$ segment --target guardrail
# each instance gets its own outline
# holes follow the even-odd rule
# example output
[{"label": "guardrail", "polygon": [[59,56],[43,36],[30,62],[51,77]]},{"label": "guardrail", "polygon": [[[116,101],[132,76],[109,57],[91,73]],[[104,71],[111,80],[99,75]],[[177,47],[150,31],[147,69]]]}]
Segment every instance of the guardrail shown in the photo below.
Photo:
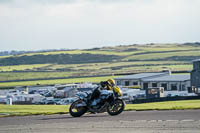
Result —
[{"label": "guardrail", "polygon": [[193,100],[200,99],[200,96],[176,96],[174,97],[167,97],[157,98],[143,99],[136,99],[131,102],[131,103],[135,104],[142,103],[157,102],[170,101],[185,100]]}]

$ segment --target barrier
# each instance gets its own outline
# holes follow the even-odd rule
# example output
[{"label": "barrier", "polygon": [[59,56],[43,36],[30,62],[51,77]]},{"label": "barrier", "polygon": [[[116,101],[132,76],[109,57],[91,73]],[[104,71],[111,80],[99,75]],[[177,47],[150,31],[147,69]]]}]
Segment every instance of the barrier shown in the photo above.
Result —
[{"label": "barrier", "polygon": [[200,96],[176,96],[174,97],[168,97],[156,98],[142,99],[136,99],[131,102],[131,103],[135,104],[142,103],[157,102],[170,101],[185,100],[195,100],[200,99]]}]

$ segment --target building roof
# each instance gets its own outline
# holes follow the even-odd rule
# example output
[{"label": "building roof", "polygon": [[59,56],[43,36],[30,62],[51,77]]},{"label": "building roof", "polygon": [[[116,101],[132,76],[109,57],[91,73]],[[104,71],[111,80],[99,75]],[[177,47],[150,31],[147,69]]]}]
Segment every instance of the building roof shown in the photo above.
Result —
[{"label": "building roof", "polygon": [[131,75],[121,77],[117,78],[114,79],[116,80],[120,79],[119,80],[134,79],[141,79],[151,77],[165,75],[170,73],[166,72],[168,73],[165,72],[161,73],[143,73]]},{"label": "building roof", "polygon": [[193,62],[200,62],[200,59],[195,59],[197,60],[193,60]]},{"label": "building roof", "polygon": [[144,81],[151,82],[155,81],[156,83],[156,81],[169,82],[167,81],[174,82],[172,81],[177,82],[190,80],[190,75],[186,75],[178,74],[176,75],[166,75],[158,77],[149,78],[142,80]]}]

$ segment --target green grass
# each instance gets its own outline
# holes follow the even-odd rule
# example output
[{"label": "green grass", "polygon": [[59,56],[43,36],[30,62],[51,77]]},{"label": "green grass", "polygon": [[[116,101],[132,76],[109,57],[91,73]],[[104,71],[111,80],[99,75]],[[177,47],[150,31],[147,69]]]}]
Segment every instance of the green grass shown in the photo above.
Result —
[{"label": "green grass", "polygon": [[158,44],[156,45],[151,45],[147,46],[149,45],[144,45],[140,47],[141,50],[150,52],[161,51],[174,51],[181,50],[179,51],[183,50],[181,51],[188,50],[192,50],[190,51],[200,49],[199,47],[197,47],[186,45],[171,44]]},{"label": "green grass", "polygon": [[117,61],[118,62],[100,63],[96,63],[78,64],[39,64],[27,65],[23,65],[5,66],[0,66],[0,70],[1,72],[5,72],[20,71],[30,71],[28,70],[35,71],[41,70],[46,71],[44,70],[49,71],[47,70],[56,71],[58,69],[69,69],[73,71],[73,70],[77,70],[84,69],[82,70],[93,69],[101,69],[107,67],[116,67],[121,66],[121,67],[129,65],[154,65],[159,64],[157,65],[174,64],[179,65],[187,63],[188,62],[180,61],[144,61],[138,61],[130,62],[132,61],[127,62]]},{"label": "green grass", "polygon": [[14,82],[10,82],[0,83],[0,86],[3,90],[3,87],[8,88],[6,87],[22,86],[29,86],[38,84],[43,85],[47,85],[60,84],[75,83],[90,82],[97,83],[101,81],[108,80],[106,79],[118,77],[119,76],[104,76],[102,77],[96,77],[82,78],[78,78],[64,79],[48,80],[44,80],[30,81]]},{"label": "green grass", "polygon": [[0,73],[0,81],[15,80],[33,79],[44,78],[50,78],[63,77],[67,77],[72,75],[74,73],[70,72],[3,72],[5,73]]},{"label": "green grass", "polygon": [[[14,70],[18,67],[18,70],[23,70],[29,67],[31,68],[29,69],[36,72],[6,72],[0,73],[0,81],[15,80],[33,79],[44,78],[68,77],[71,76],[90,76],[102,74],[122,73],[126,73],[131,72],[131,73],[135,72],[135,73],[143,71],[144,72],[149,71],[147,72],[156,71],[161,71],[164,69],[168,69],[177,71],[188,70],[192,70],[192,64],[188,64],[180,61],[161,61],[157,62],[153,61],[148,61],[142,62],[144,61],[140,61],[136,62],[122,62],[102,63],[97,63],[77,64],[70,64],[60,65],[56,64],[36,65],[29,65],[9,66],[4,66],[0,67],[0,71],[7,71],[9,68],[9,71]],[[45,70],[48,72],[37,72],[37,68],[39,70]],[[62,69],[66,71],[64,71],[58,72],[57,69]],[[50,70],[52,71],[47,71]]]},{"label": "green grass", "polygon": [[[46,55],[61,54],[80,54],[87,53],[92,54],[115,55],[121,56],[121,58],[111,62],[92,63],[70,64],[44,64],[22,65],[4,66],[0,66],[0,81],[17,80],[36,79],[34,80],[42,79],[64,77],[74,77],[85,76],[122,74],[130,73],[151,72],[159,72],[168,69],[174,71],[188,71],[192,70],[192,62],[188,61],[191,57],[195,56],[195,58],[200,57],[200,46],[192,45],[166,44],[158,44],[154,45],[133,45],[110,47],[105,47],[97,49],[91,50],[77,50],[63,51],[47,52],[37,53],[23,54],[29,56],[40,54]],[[50,84],[81,82],[88,81],[92,82],[95,80],[90,78],[83,79],[75,78],[77,79],[51,80],[30,81],[24,82],[14,82],[0,83],[0,87],[16,86],[21,85],[34,85],[39,83],[43,85]],[[179,60],[174,59],[173,56],[180,56]],[[175,61],[165,60],[165,58],[170,58]],[[17,55],[8,57],[13,57],[22,56],[24,55]],[[182,59],[181,56],[186,56],[186,60]],[[6,58],[7,56],[2,56],[2,58]],[[141,61],[144,60],[149,60],[151,61]],[[133,61],[135,60],[142,60],[140,61]]]},{"label": "green grass", "polygon": [[[143,53],[147,52],[165,52],[177,54],[176,53],[177,50],[180,51],[180,56],[184,56],[185,53],[182,52],[186,52],[186,57],[187,56],[192,54],[191,53],[195,52],[196,51],[198,52],[200,49],[200,47],[192,46],[188,45],[170,44],[157,44],[155,45],[128,45],[112,47],[104,47],[99,49],[101,50],[77,50],[62,51],[46,52],[42,52],[25,54],[12,56],[0,56],[0,58],[14,57],[25,56],[30,56],[42,54],[42,55],[46,55],[65,54],[82,54],[86,53],[91,54],[98,54],[109,55],[126,56],[130,56],[133,54]],[[168,57],[166,54],[162,55],[162,53],[161,53],[161,57]],[[128,59],[134,59],[135,55],[132,57],[128,57]],[[141,58],[145,56],[139,56],[139,55],[135,57]],[[188,53],[184,50],[188,50],[188,51],[190,54],[187,54]],[[133,50],[127,51],[125,50],[130,50],[128,49],[135,49]],[[148,58],[150,58],[151,54],[149,54]],[[152,55],[153,59],[156,55]],[[178,51],[177,53],[179,53]]]},{"label": "green grass", "polygon": [[19,71],[32,70],[36,70],[46,67],[47,67],[51,64],[33,64],[31,65],[20,65],[6,66],[0,66],[0,71],[4,72],[5,71]]},{"label": "green grass", "polygon": [[[7,105],[0,105],[0,116],[15,116],[34,115],[41,115],[60,114],[64,114],[69,113],[69,105],[11,105],[13,106]],[[200,100],[185,100],[181,101],[177,101],[159,102],[152,103],[136,104],[127,104],[125,108],[126,111],[130,111],[137,110],[135,111],[158,110],[177,110],[196,109],[200,109]]]},{"label": "green grass", "polygon": [[94,51],[96,50],[92,51],[78,50],[73,50],[69,51],[63,51],[49,52],[35,53],[33,53],[20,55],[17,56],[22,56],[26,55],[27,56],[39,55],[43,54],[41,55],[49,55],[64,54],[87,54],[85,53],[90,54],[96,54],[111,55],[116,55],[120,56],[129,55],[134,53],[136,52],[122,52],[118,53],[120,52],[110,51]]},{"label": "green grass", "polygon": [[11,105],[13,106],[7,105],[0,105],[0,116],[16,116],[33,115],[42,115],[59,114],[68,113],[69,107],[70,106],[60,105]]},{"label": "green grass", "polygon": [[143,110],[177,110],[194,109],[200,109],[200,100],[184,100],[182,101],[175,101],[159,102],[148,103],[140,104],[131,104],[126,106],[126,110],[138,110],[136,111]]},{"label": "green grass", "polygon": [[[108,74],[110,75],[120,73],[130,73],[151,72],[159,72],[163,70],[164,69],[168,69],[174,71],[187,71],[192,70],[192,64],[187,64],[185,65],[181,62],[178,63],[165,61],[161,62],[156,65],[156,62],[131,62],[111,63],[113,64],[106,63],[86,64],[76,64],[73,69],[73,71],[67,72],[15,72],[6,72],[0,73],[0,81],[5,81],[4,83],[0,83],[0,88],[6,87],[21,86],[26,86],[39,84],[42,85],[63,84],[70,83],[91,82],[98,82],[109,78],[113,78],[113,76],[100,77],[80,78],[60,79],[49,80],[44,78],[53,78],[62,77],[77,76],[75,77],[84,76],[92,76],[102,74]],[[30,81],[10,82],[5,82],[8,80],[24,80],[26,79],[37,79],[35,80]],[[61,67],[67,67],[67,65],[58,65]],[[44,80],[36,80],[38,79],[46,79]],[[170,64],[170,63],[175,65],[167,65]],[[151,65],[149,66],[148,64],[152,64],[152,67]],[[113,69],[111,68],[117,68],[115,69],[111,70]]]},{"label": "green grass", "polygon": [[194,50],[196,51],[188,51],[172,52],[159,53],[155,53],[143,54],[139,55],[127,56],[129,57],[122,59],[125,60],[131,60],[129,59],[134,60],[148,60],[155,59],[153,60],[158,59],[162,59],[171,57],[176,56],[181,56],[179,57],[184,56],[189,56],[187,57],[192,56],[200,56],[200,54],[199,50]]}]

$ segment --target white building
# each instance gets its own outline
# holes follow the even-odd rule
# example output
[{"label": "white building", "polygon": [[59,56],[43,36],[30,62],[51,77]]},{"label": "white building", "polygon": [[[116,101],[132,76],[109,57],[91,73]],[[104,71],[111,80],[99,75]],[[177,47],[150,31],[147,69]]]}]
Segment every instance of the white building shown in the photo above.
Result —
[{"label": "white building", "polygon": [[6,103],[7,100],[7,96],[0,95],[0,103]]},{"label": "white building", "polygon": [[39,94],[20,94],[22,95],[17,95],[16,98],[17,98],[16,101],[21,102],[28,102],[33,103],[40,102],[44,97]]},{"label": "white building", "polygon": [[123,94],[122,99],[126,102],[132,101],[136,99],[145,98],[146,95],[144,90],[137,89],[123,88],[122,89]]},{"label": "white building", "polygon": [[7,98],[12,98],[13,102],[26,102],[33,103],[41,101],[44,97],[39,94],[28,94],[27,92],[15,90],[11,90],[13,91],[9,91],[6,95],[7,95]]},{"label": "white building", "polygon": [[115,78],[115,80],[118,86],[124,86],[122,87],[133,86],[141,86],[139,87],[143,90],[145,90],[150,87],[163,87],[165,91],[186,91],[191,88],[191,86],[190,75],[184,74],[186,75],[180,74],[172,74],[169,72],[164,72],[162,73],[143,73],[131,75],[126,76],[117,78]]},{"label": "white building", "polygon": [[77,84],[68,84],[66,85],[60,85],[55,87],[55,93],[53,95],[54,97],[59,98],[63,98],[74,97],[77,91]]}]

